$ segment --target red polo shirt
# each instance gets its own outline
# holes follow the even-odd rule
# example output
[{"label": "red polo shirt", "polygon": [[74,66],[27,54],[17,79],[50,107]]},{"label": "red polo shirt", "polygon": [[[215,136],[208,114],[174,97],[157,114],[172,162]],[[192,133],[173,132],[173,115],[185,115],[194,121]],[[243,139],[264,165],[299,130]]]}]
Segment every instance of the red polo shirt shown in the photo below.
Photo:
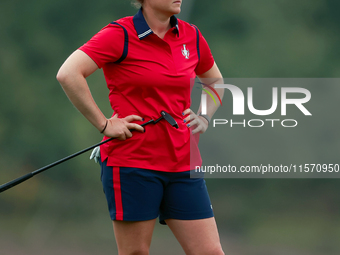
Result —
[{"label": "red polo shirt", "polygon": [[[191,131],[184,122],[182,113],[185,109],[190,108],[191,101],[190,96],[193,84],[190,84],[190,79],[209,70],[213,65],[214,61],[207,43],[199,31],[193,26],[172,16],[170,22],[172,27],[162,39],[152,32],[145,20],[141,10],[133,17],[126,17],[116,21],[121,26],[112,23],[106,26],[89,41],[79,48],[95,61],[99,68],[103,69],[107,85],[110,91],[109,98],[113,111],[121,118],[133,114],[143,117],[145,122],[151,119],[158,119],[162,110],[167,111],[177,122],[180,128],[176,129],[163,120],[156,124],[150,124],[145,127],[145,133],[133,132],[133,137],[123,141],[116,139],[101,146],[101,161],[108,159],[108,166],[135,167],[169,172],[191,170],[195,166],[202,163],[198,148],[198,135],[192,136]],[[121,58],[124,48],[127,53],[126,57],[121,63],[113,63]]]}]

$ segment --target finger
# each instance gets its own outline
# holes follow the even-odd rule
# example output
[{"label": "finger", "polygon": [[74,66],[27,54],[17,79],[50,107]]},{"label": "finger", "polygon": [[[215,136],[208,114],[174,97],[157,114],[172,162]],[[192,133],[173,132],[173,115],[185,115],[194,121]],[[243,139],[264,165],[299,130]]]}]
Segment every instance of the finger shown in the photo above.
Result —
[{"label": "finger", "polygon": [[117,135],[116,139],[120,140],[124,141],[122,140],[126,140],[126,133],[124,132],[122,133],[118,136]]},{"label": "finger", "polygon": [[188,123],[190,123],[194,121],[195,120],[197,120],[198,116],[194,113],[193,112],[185,118],[185,121]]},{"label": "finger", "polygon": [[184,110],[182,114],[184,115],[182,116],[185,116],[191,113],[191,109],[189,108],[185,110]]},{"label": "finger", "polygon": [[114,119],[118,118],[118,113],[117,113],[111,118],[116,118]]},{"label": "finger", "polygon": [[190,121],[187,125],[187,127],[192,127],[199,124],[199,120],[196,119],[198,118],[195,119]]},{"label": "finger", "polygon": [[142,117],[135,115],[130,115],[124,118],[124,120],[128,122],[137,121],[142,121],[143,119]]},{"label": "finger", "polygon": [[193,119],[194,119],[196,115],[194,113],[191,109],[188,109],[183,112],[185,115],[186,117],[182,120],[186,123],[187,122],[189,122]]},{"label": "finger", "polygon": [[127,128],[124,130],[125,132],[126,139],[129,138],[133,137],[132,136],[132,132]]},{"label": "finger", "polygon": [[126,126],[127,128],[131,130],[131,129],[136,130],[142,132],[144,132],[144,128],[141,126],[135,123],[127,123]]}]

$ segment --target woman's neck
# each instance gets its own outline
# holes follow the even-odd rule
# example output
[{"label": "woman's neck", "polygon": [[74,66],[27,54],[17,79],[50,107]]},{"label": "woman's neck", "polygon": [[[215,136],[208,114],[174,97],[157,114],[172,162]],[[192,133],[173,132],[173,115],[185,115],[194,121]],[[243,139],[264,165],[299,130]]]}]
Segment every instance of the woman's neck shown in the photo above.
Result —
[{"label": "woman's neck", "polygon": [[170,18],[172,15],[160,12],[146,6],[147,7],[143,7],[143,14],[147,23],[154,33],[163,39],[166,33],[170,28]]}]

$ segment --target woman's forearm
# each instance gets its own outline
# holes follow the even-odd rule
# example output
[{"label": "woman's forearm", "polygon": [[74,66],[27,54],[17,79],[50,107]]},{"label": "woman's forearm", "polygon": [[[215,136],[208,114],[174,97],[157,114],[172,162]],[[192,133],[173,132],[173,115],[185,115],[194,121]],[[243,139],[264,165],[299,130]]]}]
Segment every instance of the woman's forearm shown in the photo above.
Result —
[{"label": "woman's forearm", "polygon": [[77,77],[68,78],[64,80],[62,79],[58,79],[64,91],[72,103],[85,117],[87,119],[100,131],[104,129],[107,119],[100,110],[94,100],[91,94],[90,90],[84,77],[79,77],[75,76]]},{"label": "woman's forearm", "polygon": [[[215,113],[220,106],[221,105],[219,100],[214,92],[215,91],[210,90],[206,88],[206,90],[209,90],[214,99],[204,91],[201,93],[206,95],[206,115],[208,115],[211,119]],[[224,89],[220,89],[215,89],[218,95],[221,100],[222,101],[224,93]],[[197,113],[198,114],[202,113],[202,109],[203,105],[201,104],[205,103],[201,101],[199,109]],[[211,84],[211,86],[214,86],[215,82],[214,84]]]},{"label": "woman's forearm", "polygon": [[[214,84],[223,84],[224,82],[221,74],[215,62],[213,66],[210,70],[203,74],[199,76],[200,79],[202,83],[203,89],[204,89],[201,93],[206,95],[206,105],[203,106],[206,108],[206,113],[211,119],[217,110],[221,104],[219,98],[222,101],[224,93],[224,89],[222,88],[214,88]],[[198,112],[198,114],[202,113],[203,102],[201,100],[200,106]],[[207,90],[212,96],[212,97],[206,92]],[[215,92],[217,92],[217,96]]]},{"label": "woman's forearm", "polygon": [[103,130],[106,124],[107,120],[95,102],[92,96],[86,80],[86,77],[95,71],[97,68],[96,64],[84,53],[80,51],[76,51],[67,59],[60,69],[57,75],[57,79],[71,102],[99,131]]}]

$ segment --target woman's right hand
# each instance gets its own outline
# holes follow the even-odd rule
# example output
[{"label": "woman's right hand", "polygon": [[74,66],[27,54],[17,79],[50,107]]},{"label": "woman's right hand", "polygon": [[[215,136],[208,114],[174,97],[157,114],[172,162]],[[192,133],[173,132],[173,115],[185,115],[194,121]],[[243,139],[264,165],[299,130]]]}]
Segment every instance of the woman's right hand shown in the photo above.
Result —
[{"label": "woman's right hand", "polygon": [[143,121],[142,117],[135,115],[130,115],[124,118],[118,118],[118,114],[115,114],[113,117],[107,120],[107,125],[103,133],[105,136],[109,137],[113,137],[119,140],[125,140],[132,137],[132,132],[129,130],[136,130],[140,132],[144,132],[144,128],[141,126],[135,123],[130,123],[133,121]]}]

